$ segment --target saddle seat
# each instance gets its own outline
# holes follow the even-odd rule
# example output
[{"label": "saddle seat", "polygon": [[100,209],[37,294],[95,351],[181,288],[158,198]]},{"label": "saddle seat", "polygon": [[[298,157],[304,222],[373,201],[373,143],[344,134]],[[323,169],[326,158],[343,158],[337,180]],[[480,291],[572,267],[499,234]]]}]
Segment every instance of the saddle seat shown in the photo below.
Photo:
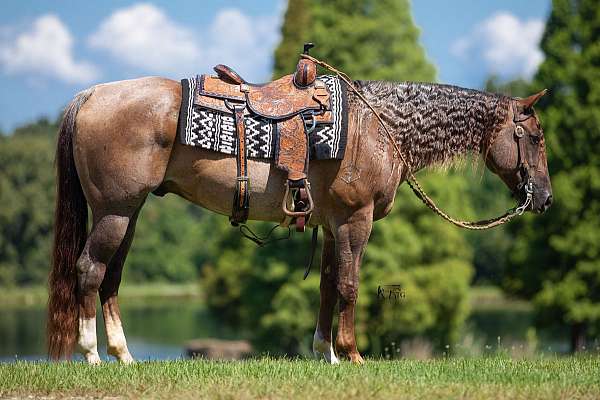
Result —
[{"label": "saddle seat", "polygon": [[[273,81],[258,85],[249,84],[230,68],[223,65],[219,65],[214,68],[218,76],[202,75],[198,89],[198,104],[213,108],[217,108],[224,112],[232,112],[227,103],[236,102],[243,102],[247,104],[249,111],[266,118],[277,120],[286,119],[298,114],[312,110],[316,113],[320,111],[329,110],[329,94],[323,82],[315,79],[312,84],[300,88],[295,82],[295,74],[287,75]],[[233,83],[238,81],[243,83]],[[239,77],[234,80],[235,76]]]},{"label": "saddle seat", "polygon": [[[316,68],[314,67],[314,63],[306,59],[301,59],[298,64],[294,76],[295,84],[301,88],[304,88],[312,84],[316,79]],[[213,68],[220,79],[232,84],[246,84],[250,86],[259,87],[265,86],[269,82],[258,84],[247,82],[242,76],[228,66],[223,64],[218,64]]]}]

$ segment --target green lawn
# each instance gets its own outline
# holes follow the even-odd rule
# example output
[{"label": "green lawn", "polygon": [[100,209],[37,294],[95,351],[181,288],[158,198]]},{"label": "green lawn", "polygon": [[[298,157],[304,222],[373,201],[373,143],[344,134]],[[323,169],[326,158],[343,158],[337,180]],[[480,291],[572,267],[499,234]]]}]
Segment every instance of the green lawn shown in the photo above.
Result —
[{"label": "green lawn", "polygon": [[469,399],[494,398],[545,399],[572,398],[600,399],[600,360],[596,357],[548,358],[516,361],[500,357],[471,359],[441,359],[426,361],[368,361],[364,366],[355,366],[346,362],[338,366],[331,366],[318,361],[264,359],[236,362],[186,361],[152,362],[141,362],[131,366],[123,366],[116,363],[105,363],[100,366],[90,366],[80,363],[35,363],[21,362],[0,364],[0,397],[21,396],[49,396],[53,398],[80,396],[91,397],[157,398],[278,398],[307,400],[315,398],[338,399],[385,399],[402,397],[411,398],[454,398]]}]

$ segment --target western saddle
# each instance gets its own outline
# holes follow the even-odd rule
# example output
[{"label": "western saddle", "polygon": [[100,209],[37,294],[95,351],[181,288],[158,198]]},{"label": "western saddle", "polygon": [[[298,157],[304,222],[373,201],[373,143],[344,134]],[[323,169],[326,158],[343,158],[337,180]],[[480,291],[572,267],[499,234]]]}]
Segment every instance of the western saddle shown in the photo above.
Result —
[{"label": "western saddle", "polygon": [[[295,224],[298,231],[303,231],[313,210],[313,202],[307,177],[309,156],[309,135],[315,128],[317,122],[330,122],[332,118],[329,93],[324,83],[317,78],[317,67],[313,61],[301,57],[294,73],[264,84],[251,84],[226,65],[220,64],[214,67],[217,76],[205,75],[201,76],[195,101],[199,106],[234,115],[237,138],[237,181],[230,221],[235,227],[248,219],[250,202],[249,195],[249,179],[247,165],[246,136],[244,121],[244,115],[257,115],[274,121],[277,125],[278,138],[275,162],[277,167],[288,173],[282,207],[287,221]],[[304,47],[304,54],[308,54],[314,44],[308,42]]]}]

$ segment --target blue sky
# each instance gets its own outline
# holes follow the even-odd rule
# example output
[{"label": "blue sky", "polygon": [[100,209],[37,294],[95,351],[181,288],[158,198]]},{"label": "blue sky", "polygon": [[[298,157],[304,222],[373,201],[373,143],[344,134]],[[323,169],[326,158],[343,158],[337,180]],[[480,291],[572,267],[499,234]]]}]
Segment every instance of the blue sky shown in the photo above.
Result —
[{"label": "blue sky", "polygon": [[[238,1],[79,1],[59,0],[49,1],[3,0],[0,4],[0,129],[6,132],[21,124],[42,116],[56,117],[61,109],[77,91],[97,83],[151,75],[167,76],[175,79],[208,71],[217,63],[228,63],[250,80],[260,81],[270,77],[272,51],[279,41],[279,29],[286,4],[285,0]],[[496,74],[506,79],[531,76],[543,58],[538,45],[550,7],[550,0],[453,0],[413,0],[413,16],[421,31],[421,41],[429,58],[437,67],[438,81],[479,89],[487,76]]]}]

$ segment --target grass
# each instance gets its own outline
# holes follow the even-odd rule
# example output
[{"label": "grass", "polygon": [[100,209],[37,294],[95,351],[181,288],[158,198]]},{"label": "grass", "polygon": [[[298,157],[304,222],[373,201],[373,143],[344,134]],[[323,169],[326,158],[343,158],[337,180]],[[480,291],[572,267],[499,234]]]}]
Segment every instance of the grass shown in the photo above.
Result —
[{"label": "grass", "polygon": [[303,399],[323,398],[364,399],[402,398],[523,399],[552,399],[567,398],[594,399],[600,397],[600,360],[594,357],[542,358],[518,361],[500,357],[483,358],[455,358],[420,361],[409,360],[393,361],[368,360],[364,366],[351,365],[347,362],[335,367],[313,360],[284,360],[267,358],[239,362],[193,361],[140,362],[130,366],[124,366],[113,362],[91,367],[81,363],[42,363],[20,362],[0,364],[0,397],[22,396],[76,397],[169,398],[214,398],[225,399],[268,398]]}]

